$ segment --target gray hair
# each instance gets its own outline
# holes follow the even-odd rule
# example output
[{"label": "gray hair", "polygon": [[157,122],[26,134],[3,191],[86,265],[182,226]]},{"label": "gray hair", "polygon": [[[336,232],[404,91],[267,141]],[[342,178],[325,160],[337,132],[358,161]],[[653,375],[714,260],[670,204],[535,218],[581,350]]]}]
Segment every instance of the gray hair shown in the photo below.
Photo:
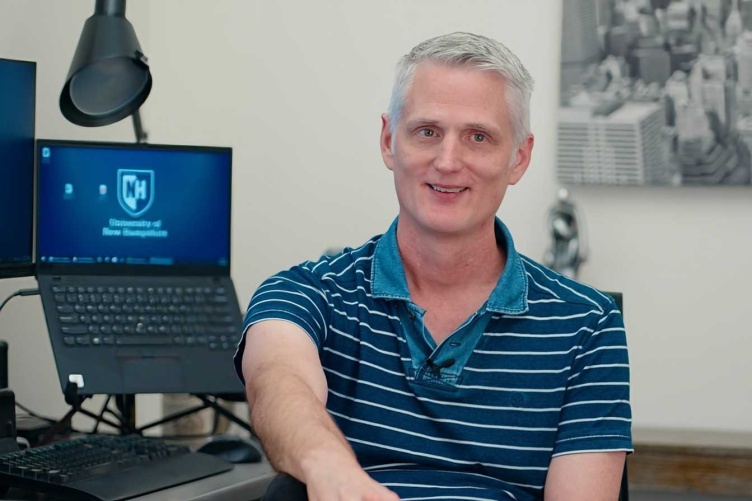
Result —
[{"label": "gray hair", "polygon": [[400,119],[404,101],[418,65],[424,62],[449,66],[458,66],[469,65],[484,71],[494,71],[504,78],[507,85],[507,104],[514,133],[514,144],[519,145],[530,133],[529,103],[534,84],[534,80],[517,56],[501,43],[483,36],[469,33],[457,32],[425,40],[415,47],[398,62],[388,113],[390,129],[393,134]]}]

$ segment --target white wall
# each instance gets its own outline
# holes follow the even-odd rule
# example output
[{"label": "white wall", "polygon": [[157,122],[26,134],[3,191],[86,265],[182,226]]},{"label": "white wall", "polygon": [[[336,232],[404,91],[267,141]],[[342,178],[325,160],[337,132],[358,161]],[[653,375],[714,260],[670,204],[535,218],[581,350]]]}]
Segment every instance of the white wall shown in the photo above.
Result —
[{"label": "white wall", "polygon": [[[67,122],[58,109],[58,99],[85,20],[94,12],[94,0],[0,0],[0,57],[28,60],[37,62],[36,127],[36,138],[121,141],[133,141],[134,136],[130,120],[112,126],[92,129],[79,127]],[[13,298],[0,315],[0,337],[9,343],[9,385],[16,395],[16,401],[37,412],[50,417],[61,417],[69,409],[64,401],[55,366],[39,296]],[[139,397],[137,407],[142,423],[150,420],[160,412],[159,398]],[[0,297],[4,298],[19,288],[36,287],[36,282],[31,278],[0,280]],[[137,22],[139,29],[149,28],[148,16],[142,15]],[[78,416],[73,423],[78,426],[89,426],[91,422]],[[98,402],[89,402],[84,406],[92,410],[99,410]],[[138,15],[138,8],[133,8],[134,15]]]},{"label": "white wall", "polygon": [[[500,214],[510,226],[521,251],[539,259],[547,243],[545,216],[557,189],[554,170],[561,5],[556,0],[325,0],[269,0],[130,0],[127,11],[151,65],[155,85],[142,113],[152,143],[225,145],[234,147],[233,275],[243,304],[264,277],[302,260],[317,257],[326,247],[358,244],[385,229],[397,211],[391,180],[378,151],[379,116],[386,108],[395,61],[418,42],[430,36],[457,30],[473,31],[500,39],[518,53],[538,82],[532,104],[532,123],[536,138],[533,163],[522,182],[508,193]],[[634,427],[684,428],[752,432],[752,371],[745,362],[752,351],[750,330],[743,316],[750,299],[743,281],[752,279],[747,263],[752,195],[751,189],[641,189],[580,187],[569,190],[588,220],[592,257],[582,270],[582,280],[605,289],[624,291],[633,373]],[[0,55],[37,60],[39,87],[37,125],[38,137],[133,140],[129,122],[91,131],[67,124],[57,110],[57,98],[83,22],[93,9],[93,1],[0,0]],[[13,387],[21,401],[39,410],[63,410],[38,299],[16,299],[0,317],[0,333],[11,341]],[[0,284],[0,294],[34,284],[29,279]]]}]

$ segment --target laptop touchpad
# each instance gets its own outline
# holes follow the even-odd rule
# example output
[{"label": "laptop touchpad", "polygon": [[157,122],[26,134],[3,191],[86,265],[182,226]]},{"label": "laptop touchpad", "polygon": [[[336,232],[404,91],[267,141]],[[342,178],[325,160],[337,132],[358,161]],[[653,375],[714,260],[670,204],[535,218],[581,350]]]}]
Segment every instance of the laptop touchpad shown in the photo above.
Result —
[{"label": "laptop touchpad", "polygon": [[118,360],[125,393],[162,393],[170,391],[184,391],[180,362],[177,357],[135,357],[131,356],[127,357],[119,356]]}]

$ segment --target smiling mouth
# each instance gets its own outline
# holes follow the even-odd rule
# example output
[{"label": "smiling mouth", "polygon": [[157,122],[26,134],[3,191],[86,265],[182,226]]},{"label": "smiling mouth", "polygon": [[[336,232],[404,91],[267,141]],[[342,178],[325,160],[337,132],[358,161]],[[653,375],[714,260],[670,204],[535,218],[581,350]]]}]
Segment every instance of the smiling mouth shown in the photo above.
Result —
[{"label": "smiling mouth", "polygon": [[459,187],[453,188],[443,187],[435,185],[429,184],[430,187],[435,191],[442,193],[459,193],[464,191],[468,188],[464,187]]}]

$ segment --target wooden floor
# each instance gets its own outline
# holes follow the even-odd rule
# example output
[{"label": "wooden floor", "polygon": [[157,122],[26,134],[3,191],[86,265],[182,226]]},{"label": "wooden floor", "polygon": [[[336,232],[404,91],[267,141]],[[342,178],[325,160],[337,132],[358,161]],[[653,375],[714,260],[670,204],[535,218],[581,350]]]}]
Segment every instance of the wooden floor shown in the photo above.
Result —
[{"label": "wooden floor", "polygon": [[657,433],[634,432],[634,452],[628,459],[630,490],[630,499],[639,501],[678,500],[698,501],[713,500],[725,501],[752,500],[752,437],[748,434],[661,431]]},{"label": "wooden floor", "polygon": [[714,496],[705,494],[689,493],[677,493],[634,491],[630,493],[630,501],[751,501],[752,497],[742,497]]}]

